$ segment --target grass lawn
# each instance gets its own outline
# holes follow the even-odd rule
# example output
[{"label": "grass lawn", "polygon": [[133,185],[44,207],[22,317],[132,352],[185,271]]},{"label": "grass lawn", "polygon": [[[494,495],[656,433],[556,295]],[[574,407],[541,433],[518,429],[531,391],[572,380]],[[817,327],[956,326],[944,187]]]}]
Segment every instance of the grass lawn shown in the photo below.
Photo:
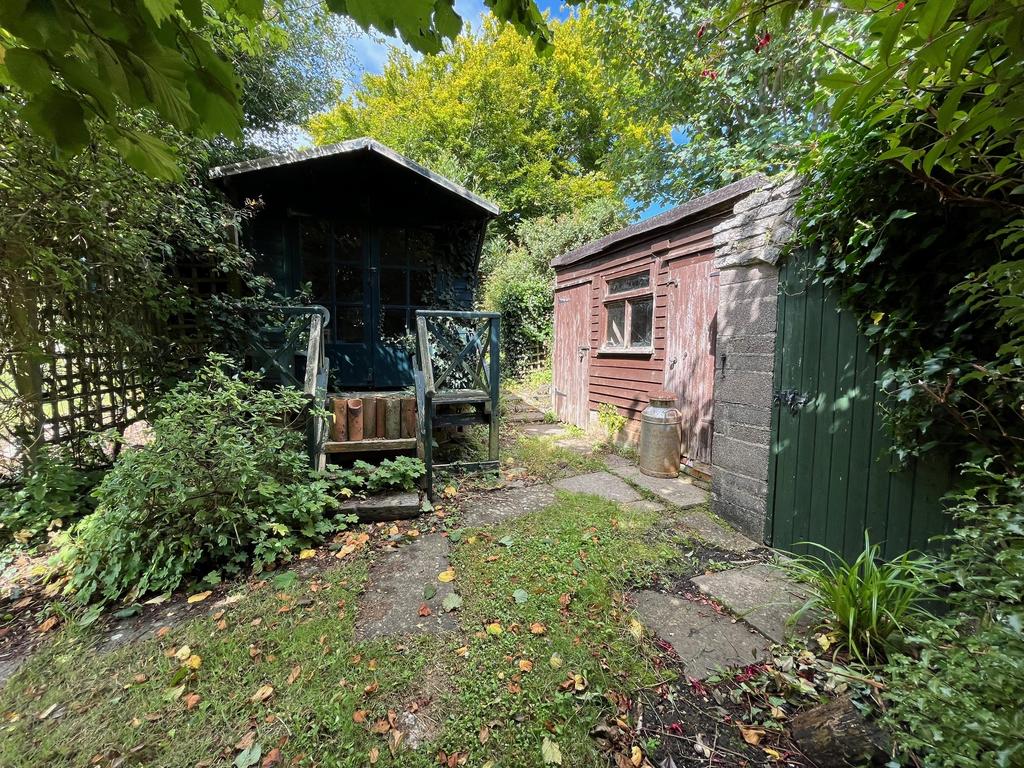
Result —
[{"label": "grass lawn", "polygon": [[[500,527],[461,530],[451,536],[455,588],[462,599],[456,633],[358,643],[353,636],[357,600],[367,577],[372,549],[338,562],[327,549],[301,565],[302,576],[241,584],[229,592],[237,601],[150,638],[101,654],[94,648],[98,630],[67,626],[0,690],[0,766],[181,766],[278,765],[329,766],[461,764],[477,766],[539,766],[559,752],[564,766],[608,765],[588,734],[592,727],[621,710],[632,690],[657,682],[646,640],[637,638],[621,593],[631,581],[643,580],[669,558],[672,550],[650,532],[659,518],[587,496],[560,494],[552,507]],[[403,718],[410,712],[433,727],[433,741],[411,751]],[[566,456],[544,459],[553,474]]]}]

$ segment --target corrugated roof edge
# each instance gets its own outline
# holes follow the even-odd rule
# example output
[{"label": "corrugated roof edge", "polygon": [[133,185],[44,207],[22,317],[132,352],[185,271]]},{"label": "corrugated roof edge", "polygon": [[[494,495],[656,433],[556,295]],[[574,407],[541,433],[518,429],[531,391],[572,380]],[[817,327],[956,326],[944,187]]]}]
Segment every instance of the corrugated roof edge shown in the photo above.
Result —
[{"label": "corrugated roof edge", "polygon": [[658,230],[675,225],[699,213],[750,193],[764,184],[768,177],[761,173],[757,173],[682,204],[660,214],[638,222],[598,239],[585,244],[552,260],[551,266],[556,269],[574,264],[602,253],[612,246],[633,238],[650,234]]},{"label": "corrugated roof edge", "polygon": [[434,183],[465,199],[494,216],[498,215],[500,211],[497,205],[442,176],[369,137],[362,137],[334,144],[293,151],[242,162],[211,168],[208,173],[211,179],[220,179],[256,171],[342,154],[363,150],[374,152],[419,174]]}]

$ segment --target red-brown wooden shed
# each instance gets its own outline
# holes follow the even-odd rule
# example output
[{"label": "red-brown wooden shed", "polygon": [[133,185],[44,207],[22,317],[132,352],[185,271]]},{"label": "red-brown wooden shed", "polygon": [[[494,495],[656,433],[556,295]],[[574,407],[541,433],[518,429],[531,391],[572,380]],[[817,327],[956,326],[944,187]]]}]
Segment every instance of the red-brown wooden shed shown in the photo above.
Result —
[{"label": "red-brown wooden shed", "polygon": [[756,174],[561,255],[551,262],[556,274],[554,317],[553,396],[555,413],[563,421],[589,429],[601,404],[613,404],[628,421],[621,437],[634,442],[639,434],[640,417],[652,392],[667,389],[677,394],[683,417],[681,454],[688,465],[706,469],[711,463],[716,323],[718,304],[718,275],[714,268],[713,228],[731,215],[735,203],[765,181]]}]

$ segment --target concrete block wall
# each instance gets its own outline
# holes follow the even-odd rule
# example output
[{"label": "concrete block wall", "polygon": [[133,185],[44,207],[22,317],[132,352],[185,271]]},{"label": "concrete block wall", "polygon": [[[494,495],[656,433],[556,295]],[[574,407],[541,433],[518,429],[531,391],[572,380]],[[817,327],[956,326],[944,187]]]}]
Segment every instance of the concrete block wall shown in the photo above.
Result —
[{"label": "concrete block wall", "polygon": [[796,224],[794,207],[799,191],[799,180],[793,176],[774,179],[735,204],[732,217],[715,228],[715,266],[719,273],[719,290],[714,407],[712,505],[717,514],[758,542],[767,539],[768,479],[770,452],[778,277],[777,261]]}]

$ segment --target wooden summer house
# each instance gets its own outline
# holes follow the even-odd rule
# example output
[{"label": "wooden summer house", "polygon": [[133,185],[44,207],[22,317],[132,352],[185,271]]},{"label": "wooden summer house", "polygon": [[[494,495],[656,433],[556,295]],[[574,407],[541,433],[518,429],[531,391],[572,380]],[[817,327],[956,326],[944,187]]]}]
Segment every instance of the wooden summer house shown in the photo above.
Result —
[{"label": "wooden summer house", "polygon": [[[483,319],[497,335],[497,319],[472,313],[478,281],[478,265],[487,224],[498,212],[497,206],[370,138],[360,139],[213,168],[209,173],[235,204],[250,211],[242,237],[257,257],[256,272],[273,279],[277,291],[306,305],[323,307],[321,359],[326,367],[326,407],[336,412],[325,447],[326,452],[420,449],[440,417],[417,408],[416,399],[454,399],[453,393],[432,392],[432,361],[417,359],[423,349],[429,359],[442,345],[435,336],[417,350],[417,310],[452,311],[466,324]],[[487,358],[492,331],[484,328],[479,339],[469,327],[458,330],[446,327],[444,345],[471,348],[459,361]],[[496,399],[496,378],[480,383],[475,400],[466,404],[479,410],[477,421],[491,423],[490,399]],[[270,345],[259,350],[285,383],[300,380],[304,372],[274,363]],[[426,324],[442,322],[431,314]]]},{"label": "wooden summer house", "polygon": [[498,212],[497,206],[370,138],[360,139],[214,168],[210,173],[235,203],[252,211],[243,239],[258,256],[257,271],[272,278],[281,294],[305,297],[309,303],[326,307],[331,314],[325,332],[326,354],[330,362],[329,387],[334,391],[402,389],[413,385],[412,350],[417,308],[473,309],[479,262],[486,226]]},{"label": "wooden summer house", "polygon": [[628,419],[622,438],[637,441],[641,412],[648,406],[650,393],[667,389],[676,394],[683,419],[681,454],[687,466],[705,473],[711,464],[712,430],[718,297],[718,274],[714,267],[714,227],[731,215],[733,204],[756,188],[763,177],[756,176],[735,183],[563,254],[552,261],[555,274],[553,405],[559,419],[589,429],[603,403],[612,406]]}]

